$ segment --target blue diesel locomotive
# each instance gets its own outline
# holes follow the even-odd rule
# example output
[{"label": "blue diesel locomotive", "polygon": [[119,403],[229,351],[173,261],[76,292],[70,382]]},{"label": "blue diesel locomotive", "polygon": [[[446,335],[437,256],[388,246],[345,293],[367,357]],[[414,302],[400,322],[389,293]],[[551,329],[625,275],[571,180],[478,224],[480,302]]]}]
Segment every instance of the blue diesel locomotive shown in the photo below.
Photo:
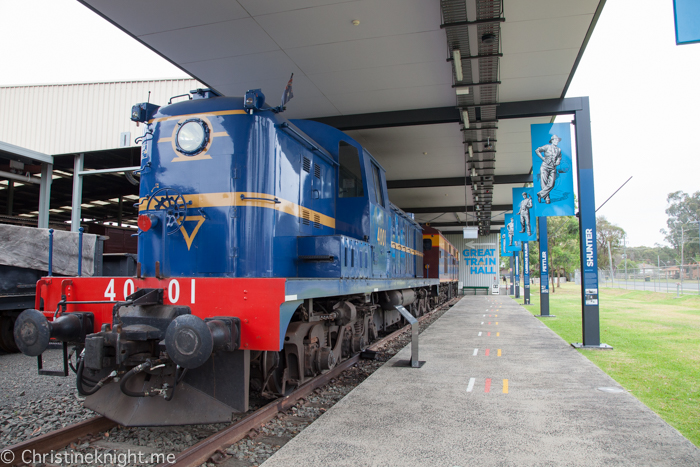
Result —
[{"label": "blue diesel locomotive", "polygon": [[26,311],[16,320],[15,337],[24,354],[39,356],[52,338],[77,345],[77,386],[88,407],[126,426],[207,423],[230,421],[233,412],[247,411],[250,390],[277,396],[357,353],[402,319],[395,307],[401,304],[418,317],[440,302],[440,280],[424,277],[422,228],[410,216],[389,202],[385,170],[360,144],[341,131],[317,122],[284,119],[281,107],[268,106],[260,89],[247,92],[244,98],[223,97],[209,89],[197,89],[186,100],[161,107],[148,103],[133,106],[131,120],[145,124],[141,158],[137,277],[43,277],[37,284],[36,309]]}]

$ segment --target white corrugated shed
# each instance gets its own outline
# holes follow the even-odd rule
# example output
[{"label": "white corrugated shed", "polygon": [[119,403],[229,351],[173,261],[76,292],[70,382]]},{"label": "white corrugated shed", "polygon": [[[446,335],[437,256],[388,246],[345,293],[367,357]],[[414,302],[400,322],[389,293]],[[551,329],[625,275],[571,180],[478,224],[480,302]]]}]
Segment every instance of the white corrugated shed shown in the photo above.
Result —
[{"label": "white corrugated shed", "polygon": [[459,272],[459,277],[460,287],[465,286],[490,286],[495,282],[499,282],[499,265],[500,261],[499,248],[499,234],[495,233],[485,236],[481,236],[477,239],[464,239],[463,234],[445,234],[445,237],[460,251]]},{"label": "white corrugated shed", "polygon": [[143,133],[143,126],[138,128],[130,119],[131,107],[135,104],[147,101],[151,91],[150,102],[159,105],[166,105],[170,98],[205,86],[193,79],[173,79],[167,80],[103,82],[95,83],[60,84],[0,87],[0,141],[52,155],[97,150],[120,148],[120,134],[130,131],[129,146],[135,146],[134,139]]}]

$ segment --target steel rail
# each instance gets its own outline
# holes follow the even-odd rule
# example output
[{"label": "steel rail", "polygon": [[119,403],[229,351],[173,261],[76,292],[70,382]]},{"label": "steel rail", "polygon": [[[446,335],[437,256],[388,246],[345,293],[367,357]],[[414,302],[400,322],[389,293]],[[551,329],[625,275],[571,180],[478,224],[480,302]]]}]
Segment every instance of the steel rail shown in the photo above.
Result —
[{"label": "steel rail", "polygon": [[13,460],[8,463],[0,459],[0,465],[7,466],[23,464],[22,455],[27,452],[32,453],[28,456],[31,460],[33,453],[42,454],[47,453],[51,451],[63,448],[73,442],[85,436],[109,430],[117,425],[117,423],[102,416],[98,416],[63,428],[53,431],[5,448],[0,449],[1,452],[11,451],[13,454]]},{"label": "steel rail", "polygon": [[[326,384],[359,361],[359,354],[346,360],[327,373],[313,379],[283,398],[277,399],[243,418],[229,427],[194,445],[179,454],[174,463],[162,463],[157,467],[180,466],[197,466],[204,463],[219,450],[236,442],[245,437],[250,430],[257,428],[273,419],[278,413],[288,410],[299,400],[306,397],[316,389]],[[0,458],[0,466],[10,466],[23,464],[22,454],[26,452],[41,454],[64,448],[72,442],[88,435],[107,431],[119,424],[103,416],[97,416],[7,447],[0,449],[4,453],[8,451],[14,455],[9,463]],[[370,345],[367,350],[374,350],[411,329],[409,324]],[[419,318],[419,323],[424,321],[442,309],[456,302],[457,298],[442,305]]]},{"label": "steel rail", "polygon": [[[271,402],[261,408],[239,420],[229,427],[222,430],[192,446],[179,454],[174,462],[160,464],[156,467],[168,467],[172,466],[185,467],[194,467],[205,463],[218,451],[244,438],[250,430],[256,429],[272,420],[278,413],[288,410],[301,399],[306,397],[316,389],[323,386],[359,361],[360,353],[342,362],[327,373],[320,375],[306,383],[288,395]],[[381,345],[390,341],[399,335],[410,330],[412,325],[408,325],[376,341],[367,350],[375,350]],[[419,318],[419,324],[444,307],[452,304],[459,298],[449,301]]]}]

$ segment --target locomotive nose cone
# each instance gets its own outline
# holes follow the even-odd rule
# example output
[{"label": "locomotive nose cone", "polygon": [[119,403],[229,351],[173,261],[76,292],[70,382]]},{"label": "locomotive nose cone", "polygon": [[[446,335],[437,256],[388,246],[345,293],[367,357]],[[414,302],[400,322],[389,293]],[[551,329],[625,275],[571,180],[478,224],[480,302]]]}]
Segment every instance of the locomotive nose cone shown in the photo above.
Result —
[{"label": "locomotive nose cone", "polygon": [[50,328],[47,318],[40,312],[33,309],[29,309],[22,312],[16,320],[14,330],[14,336],[16,344],[22,353],[29,356],[37,356],[42,354],[49,344],[50,336]]},{"label": "locomotive nose cone", "polygon": [[193,369],[202,365],[208,360],[212,353],[214,344],[210,329],[202,319],[196,316],[190,315],[181,315],[171,322],[166,331],[165,342],[166,348],[169,356],[175,363],[184,368]]}]

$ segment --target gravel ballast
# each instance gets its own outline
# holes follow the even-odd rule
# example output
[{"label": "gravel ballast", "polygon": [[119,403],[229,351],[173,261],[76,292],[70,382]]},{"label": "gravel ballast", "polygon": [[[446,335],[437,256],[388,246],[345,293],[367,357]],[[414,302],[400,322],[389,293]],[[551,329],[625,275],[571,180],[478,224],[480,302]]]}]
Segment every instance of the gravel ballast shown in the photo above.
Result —
[{"label": "gravel ballast", "polygon": [[[78,396],[73,372],[68,378],[37,375],[36,359],[18,354],[0,355],[0,448],[8,446],[97,415],[82,406],[83,398]],[[410,342],[410,332],[405,332],[379,349],[376,360],[362,360],[286,412],[278,414],[274,419],[242,440],[227,448],[218,455],[217,463],[210,462],[202,465],[212,466],[246,467],[259,465],[363,381]],[[214,424],[171,427],[116,427],[106,432],[91,436],[54,453],[54,458],[74,460],[82,455],[99,453],[111,455],[113,459],[121,462],[100,462],[102,466],[131,465],[157,465],[148,461],[152,454],[165,455],[178,453],[228,426],[228,424]],[[45,353],[44,368],[61,368],[61,349],[53,348]],[[449,308],[445,307],[420,324],[421,332]],[[79,462],[60,462],[66,466],[86,465]],[[125,456],[130,453],[132,462],[124,462]]]}]

